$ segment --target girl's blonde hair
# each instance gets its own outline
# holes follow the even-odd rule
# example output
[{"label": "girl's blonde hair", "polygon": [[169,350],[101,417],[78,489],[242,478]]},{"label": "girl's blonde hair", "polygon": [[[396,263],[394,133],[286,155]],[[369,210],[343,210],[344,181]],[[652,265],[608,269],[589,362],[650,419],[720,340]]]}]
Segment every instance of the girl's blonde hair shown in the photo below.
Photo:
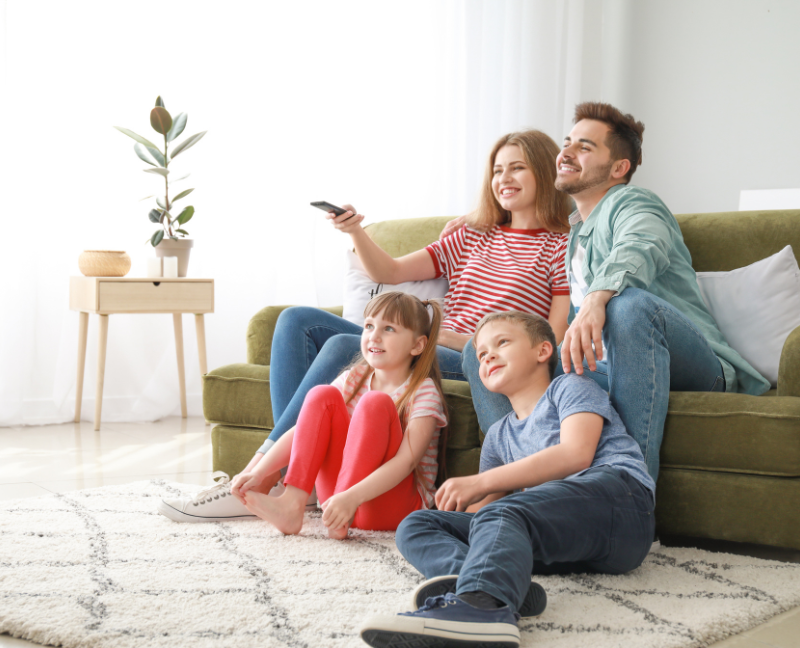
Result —
[{"label": "girl's blonde hair", "polygon": [[507,134],[500,138],[494,146],[489,156],[477,209],[467,216],[467,222],[471,227],[485,231],[510,221],[512,214],[502,208],[494,195],[492,188],[496,155],[503,146],[514,145],[518,146],[534,176],[536,184],[536,194],[535,207],[537,215],[545,228],[552,232],[564,233],[570,231],[568,219],[572,208],[569,196],[555,189],[556,173],[556,158],[560,150],[558,145],[546,134],[536,129]]},{"label": "girl's blonde hair", "polygon": [[[413,396],[426,378],[431,378],[442,402],[446,406],[441,384],[441,376],[436,352],[437,340],[443,316],[441,307],[435,299],[422,301],[415,296],[397,291],[391,291],[379,295],[370,300],[365,308],[364,318],[382,313],[383,318],[412,331],[415,336],[427,336],[427,342],[422,352],[413,358],[411,365],[411,374],[408,387],[395,403],[403,431],[405,432]],[[438,461],[440,478],[444,478],[446,457],[447,427],[440,429]],[[350,402],[374,372],[369,368],[360,379],[348,397],[346,403]],[[360,353],[349,368],[369,365]],[[424,483],[421,467],[417,465],[415,469],[415,476],[418,483]],[[427,313],[430,306],[432,313],[432,317]]]}]

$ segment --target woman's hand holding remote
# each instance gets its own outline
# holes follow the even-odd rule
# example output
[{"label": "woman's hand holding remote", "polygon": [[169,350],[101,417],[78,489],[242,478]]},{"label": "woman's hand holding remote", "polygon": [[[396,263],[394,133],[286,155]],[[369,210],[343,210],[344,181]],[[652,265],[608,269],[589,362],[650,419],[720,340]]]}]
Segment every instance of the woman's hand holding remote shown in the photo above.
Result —
[{"label": "woman's hand holding remote", "polygon": [[351,234],[355,231],[361,228],[361,223],[365,216],[357,214],[357,210],[351,205],[345,203],[342,207],[347,210],[344,214],[337,216],[332,212],[328,212],[326,218],[331,221],[336,229],[345,233]]}]

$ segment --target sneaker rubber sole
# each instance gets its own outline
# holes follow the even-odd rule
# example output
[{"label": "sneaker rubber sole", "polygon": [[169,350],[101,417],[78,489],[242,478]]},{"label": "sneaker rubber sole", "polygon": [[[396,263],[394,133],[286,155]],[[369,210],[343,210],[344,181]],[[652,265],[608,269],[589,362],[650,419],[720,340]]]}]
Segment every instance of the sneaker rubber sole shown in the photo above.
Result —
[{"label": "sneaker rubber sole", "polygon": [[399,616],[380,616],[369,619],[361,626],[360,633],[362,640],[374,648],[516,648],[520,645],[519,632],[517,626],[506,623],[471,623],[407,617]]},{"label": "sneaker rubber sole", "polygon": [[157,506],[158,512],[170,519],[177,522],[188,523],[219,522],[242,520],[258,520],[257,516],[253,514],[221,517],[213,517],[196,515],[192,515],[181,511],[169,505],[165,501],[161,500]]},{"label": "sneaker rubber sole", "polygon": [[[419,585],[412,594],[412,603],[413,609],[419,609],[424,604],[426,599],[430,597],[442,596],[448,593],[455,593],[457,585],[457,576],[447,575],[432,578]],[[542,586],[532,581],[523,602],[518,612],[521,618],[529,618],[541,615],[547,607],[547,595]]]}]

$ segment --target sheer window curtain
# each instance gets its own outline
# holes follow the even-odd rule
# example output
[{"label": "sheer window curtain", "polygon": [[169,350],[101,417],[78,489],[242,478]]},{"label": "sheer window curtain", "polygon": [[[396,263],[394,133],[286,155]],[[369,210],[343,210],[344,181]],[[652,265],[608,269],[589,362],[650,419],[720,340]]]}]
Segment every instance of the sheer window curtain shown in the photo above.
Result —
[{"label": "sheer window curtain", "polygon": [[[74,410],[78,314],[68,310],[68,277],[78,273],[77,256],[85,249],[125,249],[134,261],[130,276],[143,276],[150,249],[143,243],[153,229],[146,218],[149,204],[138,199],[159,189],[133,153],[133,143],[111,127],[119,124],[147,136],[149,108],[160,93],[171,112],[188,112],[187,134],[208,129],[206,138],[176,161],[176,172],[189,172],[196,214],[189,229],[195,241],[189,275],[216,279],[216,313],[205,318],[209,368],[245,360],[245,334],[248,318],[265,305],[284,303],[322,305],[338,303],[346,238],[331,229],[308,201],[352,202],[371,220],[466,213],[474,206],[488,148],[504,132],[538,127],[559,141],[568,129],[574,103],[585,98],[624,101],[624,30],[629,28],[629,1],[423,0],[399,3],[359,1],[284,3],[235,2],[214,10],[184,0],[131,2],[4,0],[2,8],[2,211],[4,242],[0,288],[0,426],[69,422]],[[114,316],[110,318],[103,410],[103,421],[147,421],[179,413],[177,375],[171,317],[163,315]],[[201,391],[193,322],[183,318],[189,415],[201,415]],[[83,409],[87,419],[93,414],[97,323],[90,317]]]}]

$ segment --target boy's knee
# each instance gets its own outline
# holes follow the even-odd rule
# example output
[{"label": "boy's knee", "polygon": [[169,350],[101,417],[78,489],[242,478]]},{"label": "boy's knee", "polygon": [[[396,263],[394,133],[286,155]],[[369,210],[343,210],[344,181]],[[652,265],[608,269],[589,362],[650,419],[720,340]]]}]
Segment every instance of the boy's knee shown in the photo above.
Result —
[{"label": "boy's knee", "polygon": [[426,533],[430,529],[427,519],[433,512],[428,510],[418,510],[409,514],[398,526],[395,539],[398,549],[405,555],[404,547],[411,543],[418,542],[420,534]]}]

